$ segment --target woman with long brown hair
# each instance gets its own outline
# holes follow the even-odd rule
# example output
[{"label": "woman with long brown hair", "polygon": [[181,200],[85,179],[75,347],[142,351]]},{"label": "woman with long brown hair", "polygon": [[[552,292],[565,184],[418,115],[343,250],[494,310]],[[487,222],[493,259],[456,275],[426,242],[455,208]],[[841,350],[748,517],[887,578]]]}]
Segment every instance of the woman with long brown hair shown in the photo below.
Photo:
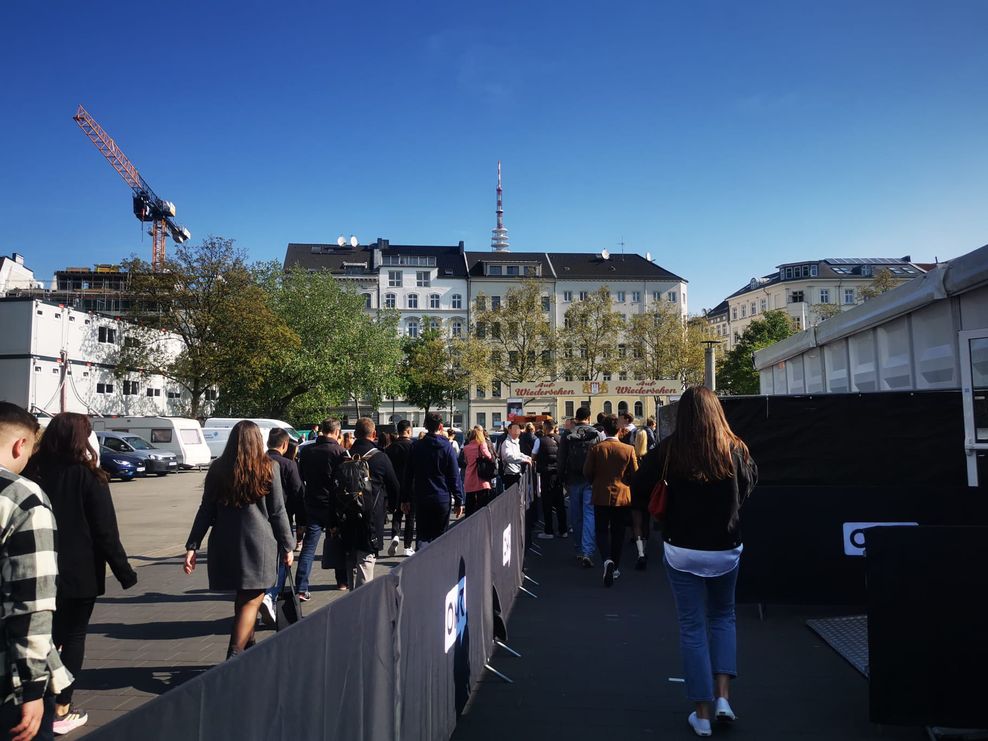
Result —
[{"label": "woman with long brown hair", "polygon": [[757,482],[757,468],[745,443],[732,432],[717,396],[704,386],[687,389],[678,403],[676,430],[645,458],[632,486],[640,496],[650,491],[661,478],[668,482],[665,516],[661,522],[666,573],[676,601],[688,697],[696,704],[687,721],[697,736],[711,736],[711,719],[729,723],[736,719],[728,699],[730,680],[737,675],[734,595],[741,553],[740,509]]},{"label": "woman with long brown hair", "polygon": [[[137,583],[137,575],[128,563],[127,555],[121,542],[106,473],[100,468],[98,452],[90,445],[91,423],[86,415],[62,412],[53,418],[44,432],[37,452],[30,462],[28,476],[40,484],[50,500],[58,529],[58,574],[55,612],[52,629],[54,645],[59,646],[63,663],[77,680],[83,664],[87,629],[97,597],[105,593],[106,564],[125,590]],[[61,735],[85,724],[89,718],[86,712],[72,705],[74,683],[57,695],[54,720],[54,733]]]},{"label": "woman with long brown hair", "polygon": [[234,620],[227,658],[237,655],[252,644],[257,613],[266,590],[276,582],[279,556],[289,568],[293,560],[294,540],[285,507],[284,495],[277,466],[266,454],[261,432],[255,423],[243,419],[234,426],[222,454],[212,463],[206,476],[202,500],[186,544],[185,573],[190,575],[196,567],[197,551],[208,529],[212,527],[207,565],[210,589],[216,591],[236,591]]}]

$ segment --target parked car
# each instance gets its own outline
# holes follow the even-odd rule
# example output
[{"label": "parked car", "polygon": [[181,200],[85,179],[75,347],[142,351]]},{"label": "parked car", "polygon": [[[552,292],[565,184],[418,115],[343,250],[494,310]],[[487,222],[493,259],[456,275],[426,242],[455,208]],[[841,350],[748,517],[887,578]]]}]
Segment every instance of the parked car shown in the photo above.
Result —
[{"label": "parked car", "polygon": [[153,445],[176,455],[178,467],[185,468],[208,465],[210,461],[210,450],[203,438],[201,425],[196,420],[176,417],[92,417],[93,427],[98,432],[111,432],[138,435]]},{"label": "parked car", "polygon": [[117,453],[135,457],[143,461],[147,474],[155,473],[159,476],[163,476],[178,469],[178,460],[175,453],[161,448],[154,447],[140,436],[128,433],[116,432],[97,432],[101,447],[101,460],[106,453]]},{"label": "parked car", "polygon": [[124,481],[131,481],[137,476],[142,476],[147,472],[144,459],[135,455],[118,452],[101,445],[100,452],[100,466],[111,478],[118,478]]}]

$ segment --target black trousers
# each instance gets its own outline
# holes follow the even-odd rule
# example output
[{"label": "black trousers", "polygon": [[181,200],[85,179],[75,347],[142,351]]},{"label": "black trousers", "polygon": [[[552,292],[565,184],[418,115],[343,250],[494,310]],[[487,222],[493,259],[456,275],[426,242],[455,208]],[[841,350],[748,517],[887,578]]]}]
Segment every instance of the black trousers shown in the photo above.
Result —
[{"label": "black trousers", "polygon": [[[77,680],[84,661],[86,635],[96,598],[78,598],[56,597],[56,611],[53,618],[52,636],[55,646],[59,648],[62,663]],[[74,687],[74,683],[56,696],[56,702],[63,705],[71,703]]]},{"label": "black trousers", "polygon": [[465,516],[469,516],[481,508],[487,505],[491,500],[493,493],[493,489],[484,489],[476,491],[467,492],[465,496]]},{"label": "black trousers", "polygon": [[554,510],[558,520],[558,530],[556,534],[562,535],[568,532],[566,507],[564,501],[564,493],[561,479],[556,472],[544,472],[539,474],[540,478],[540,489],[545,533],[554,535],[552,514]]},{"label": "black trousers", "polygon": [[506,473],[502,475],[503,483],[503,487],[505,491],[515,484],[519,482],[521,478],[521,474],[508,474]]},{"label": "black trousers", "polygon": [[416,506],[416,519],[418,527],[418,543],[431,542],[443,534],[447,529],[450,513],[450,506],[449,502],[430,501],[426,502],[419,502]]},{"label": "black trousers", "polygon": [[414,506],[407,516],[403,513],[399,505],[392,514],[391,532],[392,538],[399,537],[402,531],[402,523],[404,518],[404,524],[403,543],[405,548],[411,547],[413,540],[415,517],[415,511]]},{"label": "black trousers", "polygon": [[619,568],[621,555],[623,549],[625,532],[628,522],[629,507],[594,506],[596,544],[603,559],[609,559],[614,562],[615,568]]},{"label": "black trousers", "polygon": [[[20,724],[22,717],[22,706],[11,701],[0,705],[0,734],[5,739],[10,738],[9,730]],[[50,741],[54,738],[53,731],[53,726],[55,699],[50,695],[46,695],[43,699],[44,705],[44,713],[40,727],[33,741]]]}]

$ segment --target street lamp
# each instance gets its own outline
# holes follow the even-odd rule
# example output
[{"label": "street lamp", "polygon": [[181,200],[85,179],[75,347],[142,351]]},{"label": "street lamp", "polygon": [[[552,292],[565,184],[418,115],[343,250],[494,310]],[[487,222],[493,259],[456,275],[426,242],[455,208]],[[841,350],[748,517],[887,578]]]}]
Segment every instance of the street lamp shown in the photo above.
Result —
[{"label": "street lamp", "polygon": [[704,385],[712,391],[716,391],[715,349],[716,346],[720,344],[720,340],[704,340],[705,350],[705,358]]}]

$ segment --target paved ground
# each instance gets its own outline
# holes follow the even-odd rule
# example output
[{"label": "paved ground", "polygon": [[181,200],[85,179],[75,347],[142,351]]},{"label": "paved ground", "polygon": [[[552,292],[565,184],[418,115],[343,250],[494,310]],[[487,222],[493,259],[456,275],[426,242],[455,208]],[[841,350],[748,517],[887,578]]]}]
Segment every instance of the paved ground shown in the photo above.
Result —
[{"label": "paved ground", "polygon": [[[138,585],[124,592],[110,575],[106,595],[97,601],[88,636],[85,665],[78,680],[75,702],[90,714],[90,722],[68,738],[77,738],[225,659],[233,611],[231,597],[208,592],[204,560],[192,576],[186,576],[181,568],[185,541],[201,496],[204,472],[180,472],[166,477],[110,484],[123,541],[138,576]],[[303,606],[305,612],[313,612],[339,596],[332,571],[322,571],[317,561],[312,573],[312,600]],[[258,629],[257,641],[274,634],[273,628]],[[399,559],[382,559],[379,570],[385,570]]]},{"label": "paved ground", "polygon": [[[669,680],[683,677],[672,597],[654,547],[647,572],[635,572],[628,563],[612,589],[603,588],[599,569],[584,570],[575,565],[569,541],[535,541],[543,548],[543,558],[528,556],[528,573],[539,582],[538,601],[521,595],[508,622],[509,644],[523,655],[516,659],[499,650],[491,664],[515,681],[508,685],[490,675],[481,684],[457,727],[453,741],[501,741],[505,739],[560,739],[580,741],[695,738],[685,721],[691,709],[681,683]],[[921,730],[876,726],[868,722],[867,681],[805,626],[805,618],[848,613],[827,608],[814,609],[770,607],[763,623],[753,606],[742,606],[738,616],[740,678],[733,685],[733,703],[740,720],[735,727],[714,734],[735,739],[841,741],[864,739],[925,739]]]}]

